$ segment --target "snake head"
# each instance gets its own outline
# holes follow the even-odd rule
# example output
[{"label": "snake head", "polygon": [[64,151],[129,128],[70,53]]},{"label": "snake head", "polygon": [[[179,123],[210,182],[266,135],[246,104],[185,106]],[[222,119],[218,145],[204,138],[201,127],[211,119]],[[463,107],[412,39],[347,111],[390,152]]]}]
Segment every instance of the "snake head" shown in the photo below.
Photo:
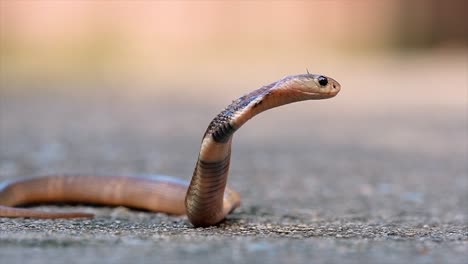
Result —
[{"label": "snake head", "polygon": [[283,80],[288,88],[289,87],[297,93],[298,93],[298,96],[303,97],[302,100],[315,99],[324,99],[333,97],[338,94],[341,88],[340,84],[335,80],[329,77],[323,75],[313,74],[303,74],[299,75],[291,76],[284,78]]}]

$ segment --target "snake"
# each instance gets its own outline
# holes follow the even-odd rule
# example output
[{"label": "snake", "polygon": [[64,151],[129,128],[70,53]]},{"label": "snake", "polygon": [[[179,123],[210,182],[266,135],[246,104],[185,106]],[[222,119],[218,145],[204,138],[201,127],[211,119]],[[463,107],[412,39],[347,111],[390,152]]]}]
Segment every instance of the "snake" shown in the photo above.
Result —
[{"label": "snake", "polygon": [[24,205],[55,203],[75,203],[114,206],[121,206],[149,211],[166,213],[170,215],[187,215],[189,221],[195,227],[204,227],[216,225],[224,220],[228,214],[240,206],[240,194],[226,185],[230,166],[232,137],[235,132],[250,119],[262,112],[283,105],[301,101],[332,98],[339,93],[341,86],[336,80],[325,75],[305,73],[307,74],[290,75],[272,83],[261,87],[234,100],[211,121],[202,138],[199,154],[191,180],[187,181],[167,176],[140,177],[132,176],[65,175],[51,175],[38,177],[22,178],[0,183],[0,217],[43,218],[47,219],[66,218],[87,218],[95,216],[89,213],[77,212],[42,211],[24,207]]}]

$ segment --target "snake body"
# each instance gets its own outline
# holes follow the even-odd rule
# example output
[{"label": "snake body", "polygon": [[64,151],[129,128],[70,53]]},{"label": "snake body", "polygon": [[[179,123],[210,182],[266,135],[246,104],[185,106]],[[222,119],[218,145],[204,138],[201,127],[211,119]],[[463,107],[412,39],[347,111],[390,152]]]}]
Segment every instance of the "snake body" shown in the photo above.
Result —
[{"label": "snake body", "polygon": [[136,177],[114,176],[58,175],[28,178],[3,183],[0,187],[0,217],[63,218],[90,217],[94,215],[78,212],[46,212],[23,208],[13,207],[20,205],[44,203],[83,203],[130,207],[178,215],[187,214],[190,221],[194,226],[210,226],[219,223],[232,211],[240,205],[240,194],[226,186],[230,162],[232,136],[243,124],[256,115],[268,109],[295,102],[306,100],[331,98],[340,91],[340,84],[332,78],[321,75],[307,74],[287,76],[277,81],[253,91],[235,100],[212,120],[203,136],[200,150],[192,178],[190,183],[170,177]]}]

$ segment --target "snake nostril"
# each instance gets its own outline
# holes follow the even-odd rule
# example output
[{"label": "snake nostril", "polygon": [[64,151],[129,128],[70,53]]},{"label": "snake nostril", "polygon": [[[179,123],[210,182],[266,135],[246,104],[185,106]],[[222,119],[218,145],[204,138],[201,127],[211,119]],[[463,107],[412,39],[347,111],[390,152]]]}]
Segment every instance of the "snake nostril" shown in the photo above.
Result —
[{"label": "snake nostril", "polygon": [[334,90],[336,87],[336,85],[334,83],[333,86]]}]

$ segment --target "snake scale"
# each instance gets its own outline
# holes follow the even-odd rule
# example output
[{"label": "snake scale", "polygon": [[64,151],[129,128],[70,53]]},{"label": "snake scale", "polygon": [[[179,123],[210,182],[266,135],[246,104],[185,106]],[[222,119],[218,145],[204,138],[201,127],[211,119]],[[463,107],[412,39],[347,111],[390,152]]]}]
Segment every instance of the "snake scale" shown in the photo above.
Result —
[{"label": "snake scale", "polygon": [[226,186],[230,163],[231,145],[233,134],[252,117],[266,110],[283,105],[304,100],[323,99],[334,97],[340,90],[340,84],[332,78],[321,75],[305,74],[287,76],[277,81],[253,91],[235,100],[212,120],[203,136],[200,150],[192,178],[190,183],[171,177],[136,177],[116,176],[56,175],[21,179],[2,183],[0,187],[0,217],[61,218],[93,217],[92,214],[77,212],[47,212],[24,208],[16,208],[15,206],[22,205],[48,203],[84,203],[117,206],[123,206],[178,215],[187,214],[189,220],[194,226],[199,227],[215,225],[220,222],[232,211],[240,205],[240,196],[237,192]]}]

